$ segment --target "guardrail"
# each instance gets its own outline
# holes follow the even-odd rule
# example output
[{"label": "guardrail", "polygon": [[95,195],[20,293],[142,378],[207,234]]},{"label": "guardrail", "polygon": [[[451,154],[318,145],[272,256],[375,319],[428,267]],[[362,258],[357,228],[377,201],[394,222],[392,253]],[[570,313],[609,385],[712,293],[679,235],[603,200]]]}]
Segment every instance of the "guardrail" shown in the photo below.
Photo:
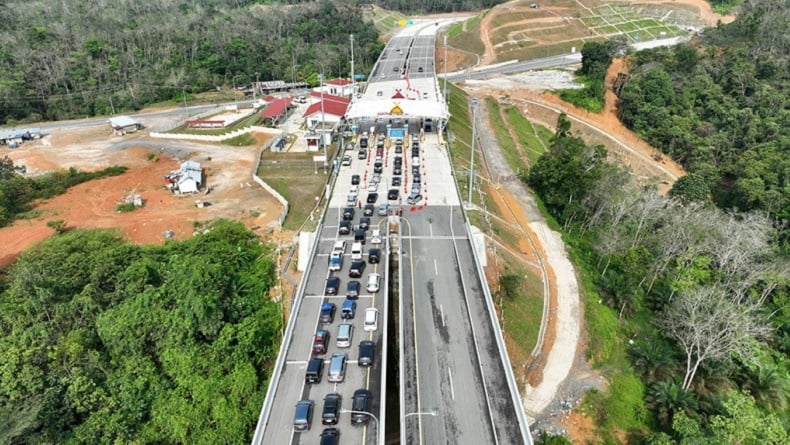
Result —
[{"label": "guardrail", "polygon": [[[506,377],[512,402],[514,406],[522,435],[526,442],[526,445],[533,445],[533,441],[516,382],[511,366],[509,357],[502,333],[502,329],[499,323],[493,303],[493,299],[472,237],[471,227],[466,209],[463,204],[463,199],[460,193],[460,189],[456,187],[461,209],[464,219],[464,224],[467,236],[471,245],[471,249],[476,270],[480,279],[490,319],[495,331],[495,338]],[[449,142],[444,145],[448,152],[448,156],[453,177],[457,178],[458,176],[452,161],[452,156],[449,149]]]}]

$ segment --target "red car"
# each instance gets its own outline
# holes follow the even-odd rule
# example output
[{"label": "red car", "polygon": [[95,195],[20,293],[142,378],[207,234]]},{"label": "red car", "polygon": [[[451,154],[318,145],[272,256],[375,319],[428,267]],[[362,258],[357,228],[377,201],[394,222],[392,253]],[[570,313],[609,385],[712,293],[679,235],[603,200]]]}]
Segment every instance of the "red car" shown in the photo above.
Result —
[{"label": "red car", "polygon": [[313,341],[313,353],[318,354],[325,354],[327,350],[327,346],[329,341],[329,332],[325,330],[318,330],[314,336]]}]

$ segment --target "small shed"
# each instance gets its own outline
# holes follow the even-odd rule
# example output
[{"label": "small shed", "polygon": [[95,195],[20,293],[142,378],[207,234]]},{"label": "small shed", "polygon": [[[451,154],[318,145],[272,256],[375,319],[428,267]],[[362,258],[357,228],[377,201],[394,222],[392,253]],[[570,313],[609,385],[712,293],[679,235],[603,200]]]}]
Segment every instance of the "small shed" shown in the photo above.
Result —
[{"label": "small shed", "polygon": [[108,119],[113,130],[114,134],[119,135],[124,135],[128,133],[132,133],[138,131],[143,128],[142,123],[138,120],[135,119],[128,116],[119,116]]}]

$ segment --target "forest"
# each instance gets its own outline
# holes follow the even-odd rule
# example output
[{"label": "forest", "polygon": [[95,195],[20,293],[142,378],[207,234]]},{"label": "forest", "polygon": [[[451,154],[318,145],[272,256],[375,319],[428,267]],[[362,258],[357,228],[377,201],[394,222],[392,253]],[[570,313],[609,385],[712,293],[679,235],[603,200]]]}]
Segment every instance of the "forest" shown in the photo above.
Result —
[{"label": "forest", "polygon": [[620,93],[618,106],[621,120],[650,143],[681,164],[691,173],[684,181],[699,186],[698,192],[711,195],[716,205],[728,209],[765,211],[779,221],[790,221],[790,42],[786,27],[790,20],[790,3],[780,0],[746,3],[733,23],[706,30],[704,35],[688,44],[639,52],[629,58],[629,77]]},{"label": "forest", "polygon": [[700,201],[680,189],[664,197],[652,188],[637,187],[628,170],[608,162],[605,148],[589,145],[574,135],[569,120],[561,114],[551,146],[523,179],[536,191],[547,211],[561,226],[583,283],[588,334],[588,356],[610,382],[605,392],[588,392],[581,410],[594,417],[604,443],[619,443],[615,431],[625,431],[631,442],[653,445],[685,444],[786,444],[790,438],[790,261],[779,246],[779,234],[774,221],[765,212],[721,210],[708,199]]},{"label": "forest", "polygon": [[220,86],[243,85],[255,80],[302,80],[323,70],[327,76],[349,76],[350,34],[355,36],[355,69],[362,74],[369,71],[383,47],[373,24],[363,19],[363,11],[352,3],[326,0],[285,5],[277,3],[236,0],[149,0],[87,1],[5,0],[0,5],[0,76],[0,124],[12,125],[20,121],[56,120],[95,115],[108,115],[141,108],[156,101],[175,100]]},{"label": "forest", "polygon": [[134,246],[112,231],[83,230],[60,233],[25,253],[6,272],[0,284],[0,442],[10,444],[79,444],[152,443],[234,444],[249,443],[264,397],[271,367],[279,348],[283,316],[280,306],[267,296],[276,276],[271,249],[240,224],[218,221],[186,241],[169,241],[163,246]]}]

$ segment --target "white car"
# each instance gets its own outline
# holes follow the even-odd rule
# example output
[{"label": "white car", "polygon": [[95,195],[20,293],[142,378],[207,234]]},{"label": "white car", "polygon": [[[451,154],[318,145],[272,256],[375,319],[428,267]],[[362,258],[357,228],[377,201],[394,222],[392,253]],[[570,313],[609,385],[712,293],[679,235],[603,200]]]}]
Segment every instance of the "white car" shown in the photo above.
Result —
[{"label": "white car", "polygon": [[369,191],[367,192],[376,192],[378,188],[378,182],[370,182],[367,190]]},{"label": "white car", "polygon": [[352,161],[352,159],[350,155],[344,155],[342,159],[342,165],[345,166],[350,166]]},{"label": "white car", "polygon": [[359,186],[357,185],[351,185],[349,189],[349,194],[354,194],[354,195],[358,194],[359,190]]},{"label": "white car", "polygon": [[365,310],[364,327],[364,331],[373,331],[377,330],[378,324],[378,317],[379,313],[378,309],[374,308],[368,308]]},{"label": "white car", "polygon": [[339,240],[334,243],[333,247],[332,252],[340,252],[341,254],[345,254],[346,242],[345,240]]},{"label": "white car", "polygon": [[374,229],[372,232],[371,239],[371,243],[374,244],[379,244],[382,242],[381,233],[379,229]]},{"label": "white car", "polygon": [[366,288],[368,292],[372,293],[376,293],[379,289],[380,285],[381,275],[378,273],[368,273],[368,279]]}]

